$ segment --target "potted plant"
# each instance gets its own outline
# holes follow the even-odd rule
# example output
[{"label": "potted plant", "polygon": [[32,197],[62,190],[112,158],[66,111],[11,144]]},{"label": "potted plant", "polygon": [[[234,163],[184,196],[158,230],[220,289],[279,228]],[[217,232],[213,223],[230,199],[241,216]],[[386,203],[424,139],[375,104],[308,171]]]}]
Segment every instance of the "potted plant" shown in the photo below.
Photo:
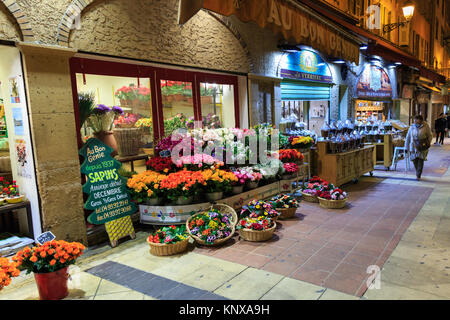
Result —
[{"label": "potted plant", "polygon": [[340,209],[345,207],[348,196],[348,194],[342,190],[333,186],[334,187],[330,190],[323,190],[318,197],[320,206],[324,208],[331,209]]},{"label": "potted plant", "polygon": [[20,195],[16,181],[12,181],[12,183],[5,187],[4,187],[3,191],[6,195],[6,201],[9,203],[18,203],[23,201],[24,197],[24,195]]},{"label": "potted plant", "polygon": [[303,150],[307,150],[311,148],[314,143],[314,139],[308,136],[291,136],[289,139],[290,146],[295,149]]},{"label": "potted plant", "polygon": [[59,300],[65,298],[68,294],[67,280],[69,276],[68,271],[68,267],[76,262],[76,259],[82,255],[85,248],[81,243],[74,242],[70,243],[62,240],[58,241],[54,240],[31,248],[27,247],[17,253],[12,259],[29,273],[33,272],[41,300]]},{"label": "potted plant", "polygon": [[243,192],[244,185],[245,185],[247,181],[251,181],[255,177],[253,175],[245,170],[241,169],[237,169],[233,171],[234,175],[236,176],[238,180],[233,183],[232,190],[232,192],[235,196],[235,194],[239,194]]},{"label": "potted plant", "polygon": [[21,271],[17,268],[19,264],[15,262],[11,262],[9,259],[0,257],[0,291],[11,283],[11,279],[14,277],[18,277]]},{"label": "potted plant", "polygon": [[117,149],[118,151],[117,142],[112,131],[114,123],[114,118],[118,115],[124,114],[121,108],[116,106],[112,108],[102,104],[98,104],[93,110],[92,113],[86,121],[88,126],[93,130],[94,136],[105,144],[111,147],[114,151],[111,156],[117,155]]},{"label": "potted plant", "polygon": [[162,203],[164,199],[164,193],[160,187],[161,181],[166,178],[166,175],[160,174],[156,172],[152,171],[145,171],[145,172],[138,174],[133,175],[127,182],[127,186],[133,200],[137,203],[141,203],[145,202],[149,205],[158,205]]},{"label": "potted plant", "polygon": [[261,217],[255,218],[246,217],[240,220],[236,228],[239,234],[243,239],[247,241],[258,242],[270,240],[273,236],[276,226],[276,222],[269,218],[265,217]]},{"label": "potted plant", "polygon": [[270,199],[270,203],[274,209],[280,213],[279,219],[287,219],[293,217],[299,205],[298,201],[294,197],[284,194],[280,194]]},{"label": "potted plant", "polygon": [[290,163],[294,162],[296,163],[300,163],[303,161],[304,157],[298,150],[294,149],[282,149],[278,151],[279,155],[279,160],[283,162],[284,163]]},{"label": "potted plant", "polygon": [[95,104],[95,94],[93,93],[82,93],[82,92],[78,94],[79,112],[80,129],[84,125],[85,121],[89,118],[93,111]]},{"label": "potted plant", "polygon": [[157,256],[165,256],[174,255],[186,251],[190,236],[187,232],[185,225],[175,226],[173,225],[160,228],[155,232],[150,235],[147,239],[147,243],[149,244],[150,248],[150,253]]},{"label": "potted plant", "polygon": [[150,159],[146,162],[147,169],[150,170],[161,173],[166,173],[166,174],[174,170],[174,165],[172,160],[171,157],[167,157],[155,156],[155,157],[148,158]]},{"label": "potted plant", "polygon": [[222,214],[219,210],[213,208],[207,211],[198,213],[187,220],[186,225],[187,230],[196,242],[203,245],[214,246],[222,244],[232,237],[235,231],[235,224],[236,218],[229,215]]},{"label": "potted plant", "polygon": [[129,86],[124,86],[117,90],[114,96],[120,100],[120,104],[122,107],[127,106],[132,106],[134,101],[137,97],[137,95],[134,84],[130,84]]},{"label": "potted plant", "polygon": [[177,205],[185,205],[189,204],[193,201],[193,197],[199,193],[202,185],[205,185],[206,183],[203,176],[201,172],[197,171],[190,171],[185,170],[173,173],[172,173],[165,177],[160,183],[161,192],[165,194],[168,200]]},{"label": "potted plant", "polygon": [[213,202],[222,199],[224,193],[229,193],[232,189],[232,184],[237,181],[237,177],[231,172],[218,169],[209,169],[201,171],[205,182],[206,183],[203,188],[205,195],[206,200]]},{"label": "potted plant", "polygon": [[283,181],[284,180],[288,180],[293,179],[296,175],[299,169],[298,165],[294,163],[284,163],[283,166],[284,172],[282,176]]},{"label": "potted plant", "polygon": [[260,181],[263,177],[263,175],[259,172],[250,167],[243,167],[245,168],[240,168],[238,171],[242,174],[244,174],[247,178],[245,181],[245,187],[250,190],[258,187]]}]

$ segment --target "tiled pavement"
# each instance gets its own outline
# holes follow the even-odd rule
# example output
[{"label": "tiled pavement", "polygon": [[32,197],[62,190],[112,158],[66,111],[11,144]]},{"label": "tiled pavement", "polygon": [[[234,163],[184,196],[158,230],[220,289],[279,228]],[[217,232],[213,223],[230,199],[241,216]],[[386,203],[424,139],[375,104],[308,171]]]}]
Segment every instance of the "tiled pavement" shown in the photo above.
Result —
[{"label": "tiled pavement", "polygon": [[[341,211],[322,210],[316,205],[303,202],[295,220],[281,221],[274,240],[264,244],[239,241],[237,237],[224,248],[218,250],[204,249],[192,246],[187,254],[170,257],[156,257],[149,255],[144,233],[139,233],[137,239],[123,243],[117,248],[105,250],[91,250],[72,270],[71,292],[68,299],[155,299],[161,294],[148,291],[153,278],[191,292],[230,299],[357,299],[356,293],[368,299],[450,299],[450,199],[450,174],[447,170],[442,175],[436,174],[446,168],[450,145],[444,147],[432,147],[422,181],[416,181],[413,172],[405,173],[400,164],[397,171],[376,171],[374,177],[364,177],[358,184],[345,186],[351,197],[351,207]],[[91,274],[93,268],[101,265],[109,260],[135,269],[145,280],[137,286],[132,283],[121,282],[107,274]],[[37,299],[37,290],[32,276],[23,275],[0,293],[0,299]],[[364,290],[365,267],[372,264],[382,266],[380,290]]]}]

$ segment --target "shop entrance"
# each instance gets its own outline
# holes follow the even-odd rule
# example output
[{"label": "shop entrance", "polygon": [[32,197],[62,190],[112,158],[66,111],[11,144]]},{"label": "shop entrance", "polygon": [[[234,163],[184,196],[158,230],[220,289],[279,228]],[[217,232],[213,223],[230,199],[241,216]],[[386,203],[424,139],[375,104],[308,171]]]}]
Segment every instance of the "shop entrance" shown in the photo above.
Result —
[{"label": "shop entrance", "polygon": [[28,111],[20,53],[18,49],[12,46],[0,45],[0,172],[0,256],[7,256],[15,253],[25,246],[33,243],[35,238],[41,233],[41,226],[37,186],[31,137],[28,116]]}]

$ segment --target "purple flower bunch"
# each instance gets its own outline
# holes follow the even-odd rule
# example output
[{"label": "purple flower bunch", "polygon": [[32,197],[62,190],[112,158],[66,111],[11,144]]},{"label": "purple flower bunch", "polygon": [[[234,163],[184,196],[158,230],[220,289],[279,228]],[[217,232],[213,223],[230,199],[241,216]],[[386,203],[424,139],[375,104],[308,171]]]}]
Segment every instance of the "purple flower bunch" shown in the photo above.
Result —
[{"label": "purple flower bunch", "polygon": [[158,143],[155,148],[155,150],[158,154],[161,151],[167,150],[171,151],[175,146],[179,144],[182,140],[172,141],[172,140],[171,136],[168,136],[168,137],[161,139]]},{"label": "purple flower bunch", "polygon": [[207,237],[207,242],[210,243],[215,242],[213,241],[217,239],[216,235],[211,235]]},{"label": "purple flower bunch", "polygon": [[124,113],[124,111],[118,106],[113,106],[112,109],[113,112],[119,115],[123,115]]},{"label": "purple flower bunch", "polygon": [[103,104],[98,104],[94,110],[93,109],[94,114],[102,115],[110,112],[111,110],[112,109]]}]

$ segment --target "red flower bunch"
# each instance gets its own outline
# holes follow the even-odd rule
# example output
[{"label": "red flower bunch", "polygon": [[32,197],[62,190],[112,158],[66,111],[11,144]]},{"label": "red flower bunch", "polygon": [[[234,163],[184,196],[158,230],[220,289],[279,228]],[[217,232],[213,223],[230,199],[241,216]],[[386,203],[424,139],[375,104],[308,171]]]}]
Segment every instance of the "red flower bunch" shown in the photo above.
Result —
[{"label": "red flower bunch", "polygon": [[320,183],[326,182],[326,181],[317,176],[313,176],[309,181],[311,183],[317,183],[322,184]]},{"label": "red flower bunch", "polygon": [[294,149],[282,149],[280,150],[279,151],[279,160],[283,162],[302,161],[303,161],[304,157],[300,152]]},{"label": "red flower bunch", "polygon": [[328,191],[321,191],[319,195],[317,196],[324,199],[331,200],[331,193]]},{"label": "red flower bunch", "polygon": [[171,158],[172,157],[164,157],[156,156],[158,157],[153,157],[149,159],[146,163],[148,169],[151,170],[158,172],[162,172],[166,173],[173,170],[174,165]]},{"label": "red flower bunch", "polygon": [[284,163],[283,166],[287,174],[288,173],[295,173],[297,172],[299,168],[297,164],[293,163]]}]

